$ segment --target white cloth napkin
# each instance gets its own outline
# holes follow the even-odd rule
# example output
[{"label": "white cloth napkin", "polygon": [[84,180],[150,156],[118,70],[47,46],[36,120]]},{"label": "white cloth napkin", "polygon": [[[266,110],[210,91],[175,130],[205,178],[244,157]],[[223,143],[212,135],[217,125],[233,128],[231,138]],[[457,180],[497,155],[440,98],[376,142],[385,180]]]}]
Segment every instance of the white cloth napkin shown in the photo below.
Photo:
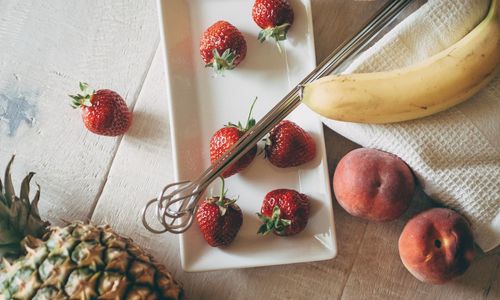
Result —
[{"label": "white cloth napkin", "polygon": [[[458,211],[471,222],[477,244],[485,251],[491,250],[500,244],[500,76],[497,76],[491,83],[474,97],[460,105],[439,114],[418,120],[385,125],[360,124],[323,119],[324,123],[333,130],[363,146],[375,148],[393,153],[401,158],[412,168],[425,192],[435,200]],[[387,34],[371,48],[353,61],[346,73],[382,71],[410,65],[436,53],[448,47],[463,37],[485,17],[489,6],[489,0],[430,0]]]}]

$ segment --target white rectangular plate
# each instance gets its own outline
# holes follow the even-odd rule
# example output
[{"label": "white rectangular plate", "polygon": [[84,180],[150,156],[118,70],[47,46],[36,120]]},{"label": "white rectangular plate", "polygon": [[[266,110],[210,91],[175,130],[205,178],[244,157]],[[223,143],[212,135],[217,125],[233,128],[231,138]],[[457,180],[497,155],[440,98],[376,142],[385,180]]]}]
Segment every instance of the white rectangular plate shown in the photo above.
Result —
[{"label": "white rectangular plate", "polygon": [[[175,180],[195,180],[209,165],[209,139],[214,132],[229,122],[245,122],[252,99],[259,97],[254,109],[254,116],[256,121],[267,112],[294,86],[315,67],[315,57],[310,0],[291,0],[295,15],[295,21],[283,46],[286,50],[286,55],[279,53],[275,44],[270,41],[261,44],[257,39],[259,29],[250,16],[254,0],[211,0],[167,1],[158,0],[159,6],[163,48],[165,56],[174,162]],[[244,218],[242,227],[234,242],[224,249],[210,247],[206,244],[196,223],[180,237],[180,250],[182,266],[185,271],[204,271],[220,269],[253,267],[324,260],[334,258],[337,251],[329,180],[322,125],[318,118],[304,106],[300,106],[288,117],[314,136],[318,151],[316,160],[296,168],[280,169],[273,166],[260,154],[246,170],[227,179],[228,196],[239,196],[238,204],[242,209]],[[312,200],[311,216],[305,230],[296,236],[288,237],[279,237],[275,235],[260,236],[256,234],[260,222],[256,216],[266,193],[277,188],[287,188],[294,189],[309,196]],[[248,48],[246,59],[235,69],[226,73],[224,77],[214,77],[211,69],[205,68],[199,53],[199,40],[204,30],[218,20],[225,20],[236,26],[244,35]],[[206,192],[217,195],[219,182]]]}]

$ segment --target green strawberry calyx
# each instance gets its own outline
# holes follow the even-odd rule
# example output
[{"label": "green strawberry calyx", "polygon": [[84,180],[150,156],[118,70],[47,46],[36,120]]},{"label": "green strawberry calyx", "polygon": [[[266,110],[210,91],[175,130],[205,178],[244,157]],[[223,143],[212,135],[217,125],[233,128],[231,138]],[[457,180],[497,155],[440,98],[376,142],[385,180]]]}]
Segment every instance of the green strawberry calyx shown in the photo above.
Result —
[{"label": "green strawberry calyx", "polygon": [[91,99],[94,94],[95,94],[95,89],[90,92],[89,86],[88,84],[84,82],[80,82],[79,85],[80,91],[81,92],[75,95],[69,95],[70,98],[72,98],[71,105],[74,109],[85,107],[90,107],[92,106]]},{"label": "green strawberry calyx", "polygon": [[269,233],[273,231],[279,235],[284,234],[287,227],[291,225],[291,220],[281,218],[281,211],[279,207],[275,206],[272,213],[271,217],[266,216],[260,213],[256,214],[263,223],[259,228],[257,234],[267,235]]},{"label": "green strawberry calyx", "polygon": [[236,124],[230,122],[225,126],[228,127],[233,127],[243,132],[247,132],[249,130],[256,124],[256,120],[252,117],[253,109],[257,100],[257,97],[255,97],[251,105],[247,118],[246,124],[243,126],[244,125],[240,122],[239,122]]},{"label": "green strawberry calyx", "polygon": [[284,24],[273,27],[271,27],[261,30],[258,35],[258,39],[261,43],[270,38],[274,39],[280,53],[283,51],[279,42],[287,39],[287,33],[291,25],[290,23],[284,23]]},{"label": "green strawberry calyx", "polygon": [[224,216],[226,213],[228,208],[234,204],[236,203],[237,199],[230,199],[226,198],[227,190],[226,188],[225,190],[225,182],[223,178],[224,177],[220,177],[222,183],[221,185],[221,189],[220,194],[218,197],[214,197],[207,199],[207,202],[217,205],[219,209],[220,215],[220,216]]},{"label": "green strawberry calyx", "polygon": [[235,68],[236,66],[234,63],[237,56],[235,51],[229,48],[228,48],[220,55],[219,51],[217,49],[213,49],[212,54],[213,52],[213,60],[209,63],[204,66],[207,67],[212,67],[214,70],[216,75],[223,75],[224,71],[227,70],[231,70]]}]

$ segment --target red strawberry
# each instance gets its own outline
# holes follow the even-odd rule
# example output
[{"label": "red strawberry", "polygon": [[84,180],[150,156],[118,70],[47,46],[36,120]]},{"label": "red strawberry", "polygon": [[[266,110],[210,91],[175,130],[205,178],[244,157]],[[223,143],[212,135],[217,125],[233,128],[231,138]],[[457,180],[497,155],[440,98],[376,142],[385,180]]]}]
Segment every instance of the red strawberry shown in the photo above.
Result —
[{"label": "red strawberry", "polygon": [[[241,123],[235,124],[231,123],[220,129],[211,137],[209,145],[210,149],[210,159],[212,164],[216,162],[220,158],[234,145],[235,145],[242,136],[251,128],[255,125],[255,121],[251,116],[255,100],[254,100],[248,116],[246,125],[243,127]],[[246,168],[253,160],[257,152],[257,146],[255,146],[238,160],[228,167],[221,175],[222,177],[226,178],[231,176]]]},{"label": "red strawberry", "polygon": [[208,28],[203,35],[200,42],[200,54],[207,67],[213,67],[217,75],[220,74],[224,71],[233,69],[245,58],[247,49],[246,41],[240,31],[231,24],[225,21],[218,21]]},{"label": "red strawberry", "polygon": [[316,145],[314,139],[305,131],[295,123],[287,120],[284,120],[271,130],[269,136],[266,140],[265,153],[266,158],[274,165],[281,168],[292,167],[300,165],[312,160],[316,155]]},{"label": "red strawberry", "polygon": [[196,213],[196,217],[200,230],[208,244],[213,247],[227,246],[234,240],[242,225],[243,217],[241,209],[235,204],[236,200],[230,200],[225,197],[226,192],[224,189],[224,180],[222,180],[222,189],[220,197],[214,197],[205,199],[198,208]]},{"label": "red strawberry", "polygon": [[120,95],[113,91],[107,89],[99,90],[88,93],[88,85],[85,83],[80,83],[80,89],[83,94],[71,95],[69,96],[73,99],[72,104],[73,108],[82,108],[82,116],[85,126],[92,132],[100,135],[109,136],[117,136],[125,133],[129,128],[131,124],[132,118],[131,112],[129,110],[126,103]]},{"label": "red strawberry", "polygon": [[294,190],[286,189],[279,189],[269,192],[265,197],[261,208],[261,212],[257,214],[263,223],[257,232],[263,234],[267,234],[272,231],[276,234],[282,236],[287,236],[294,235],[302,231],[307,225],[310,212],[310,202],[307,196]]},{"label": "red strawberry", "polygon": [[263,29],[258,36],[259,41],[263,42],[265,40],[270,37],[275,39],[277,42],[286,39],[287,32],[293,23],[294,19],[294,13],[292,8],[287,0],[256,0],[253,6],[252,13],[253,19],[258,26]]}]

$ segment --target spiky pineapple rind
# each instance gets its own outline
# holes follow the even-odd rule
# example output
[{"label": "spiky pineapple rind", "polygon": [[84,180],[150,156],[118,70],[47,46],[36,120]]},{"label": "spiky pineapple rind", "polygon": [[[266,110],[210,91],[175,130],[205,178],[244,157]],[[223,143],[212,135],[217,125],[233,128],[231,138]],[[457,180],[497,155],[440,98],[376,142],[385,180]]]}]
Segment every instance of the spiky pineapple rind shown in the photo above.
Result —
[{"label": "spiky pineapple rind", "polygon": [[[117,234],[108,226],[95,226],[90,224],[74,223],[64,227],[52,227],[39,244],[38,248],[29,250],[27,255],[18,259],[7,267],[0,267],[0,294],[15,298],[19,295],[41,299],[50,299],[80,297],[95,297],[120,295],[123,299],[134,295],[146,295],[160,299],[183,299],[183,286],[176,281],[163,265],[156,264],[152,257],[144,251],[130,239],[123,238]],[[27,284],[14,284],[19,276],[22,275]],[[70,243],[64,242],[71,239]]]},{"label": "spiky pineapple rind", "polygon": [[[54,227],[48,228],[49,224],[41,220],[37,206],[40,195],[40,187],[32,201],[29,200],[29,186],[34,173],[28,174],[21,184],[20,198],[15,195],[10,170],[14,156],[6,167],[4,184],[0,179],[0,264],[0,300],[13,299],[103,299],[131,298],[136,299],[183,299],[184,295],[182,285],[176,281],[163,265],[156,264],[151,256],[130,239],[118,235],[108,226],[98,226],[76,222],[63,227]],[[9,262],[6,258],[5,254],[14,255],[25,255]]]}]

